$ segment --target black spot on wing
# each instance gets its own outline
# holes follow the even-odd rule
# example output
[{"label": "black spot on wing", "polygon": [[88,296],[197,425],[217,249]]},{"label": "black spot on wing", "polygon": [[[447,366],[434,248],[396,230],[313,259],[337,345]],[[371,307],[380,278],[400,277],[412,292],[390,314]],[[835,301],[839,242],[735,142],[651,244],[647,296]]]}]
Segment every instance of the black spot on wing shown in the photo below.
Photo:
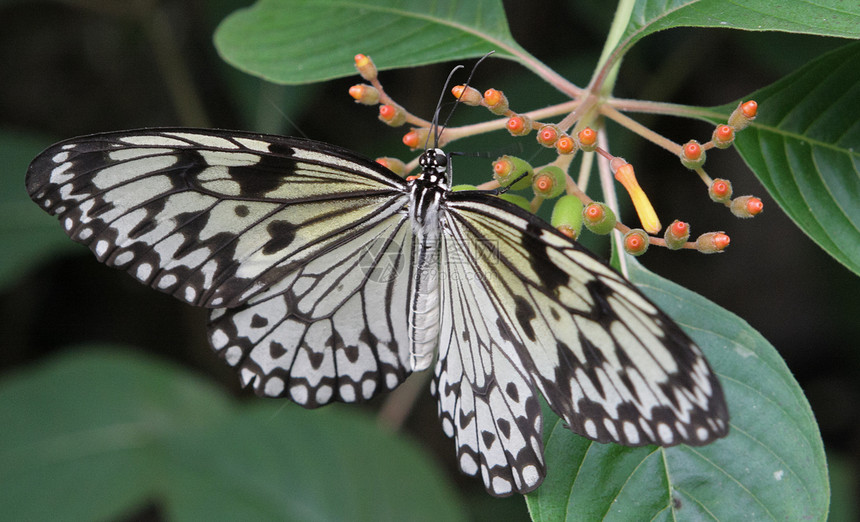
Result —
[{"label": "black spot on wing", "polygon": [[262,253],[266,255],[270,255],[285,249],[295,240],[296,228],[293,224],[285,221],[272,221],[267,227],[267,232],[272,238],[265,243],[262,249]]},{"label": "black spot on wing", "polygon": [[248,206],[247,205],[243,205],[239,204],[241,205],[237,205],[234,209],[235,214],[239,217],[245,217],[249,215],[250,210]]},{"label": "black spot on wing", "polygon": [[286,354],[286,348],[280,343],[276,341],[271,341],[269,345],[269,349],[272,359],[278,359]]},{"label": "black spot on wing", "polygon": [[530,222],[526,227],[522,237],[523,244],[529,255],[529,260],[533,271],[537,274],[546,290],[552,295],[556,293],[558,288],[569,284],[570,276],[549,259],[547,249],[547,245],[539,239],[542,233],[542,229]]},{"label": "black spot on wing", "polygon": [[530,341],[534,342],[536,338],[535,332],[530,321],[536,317],[534,309],[528,302],[527,300],[520,296],[515,296],[515,315],[524,332]]},{"label": "black spot on wing", "polygon": [[515,402],[519,403],[519,394],[516,386],[513,382],[509,382],[505,389],[507,395]]}]

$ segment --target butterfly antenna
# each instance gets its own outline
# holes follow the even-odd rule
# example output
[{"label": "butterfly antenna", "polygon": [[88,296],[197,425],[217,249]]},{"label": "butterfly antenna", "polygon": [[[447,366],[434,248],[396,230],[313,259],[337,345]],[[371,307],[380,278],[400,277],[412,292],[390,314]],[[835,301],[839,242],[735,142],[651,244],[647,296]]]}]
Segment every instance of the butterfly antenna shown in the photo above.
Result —
[{"label": "butterfly antenna", "polygon": [[[435,143],[438,144],[441,136],[442,129],[440,129],[438,122],[443,100],[454,73],[464,67],[461,65],[456,65],[450,72],[447,78],[435,110],[434,113],[431,124],[432,133],[435,139]],[[424,149],[428,148],[431,133],[428,134]]]},{"label": "butterfly antenna", "polygon": [[[464,88],[456,100],[454,106],[448,115],[441,129],[437,126],[437,132],[436,136],[437,144],[442,132],[447,126],[449,121],[452,116],[454,111],[459,103],[461,98],[467,90]],[[483,56],[476,62],[471,71],[464,85],[467,89],[479,65],[486,59],[492,55],[495,51],[490,51]],[[438,105],[437,106],[437,114],[441,106],[441,102],[448,88],[452,76],[455,71],[464,66],[459,66],[454,69],[450,73]]]}]

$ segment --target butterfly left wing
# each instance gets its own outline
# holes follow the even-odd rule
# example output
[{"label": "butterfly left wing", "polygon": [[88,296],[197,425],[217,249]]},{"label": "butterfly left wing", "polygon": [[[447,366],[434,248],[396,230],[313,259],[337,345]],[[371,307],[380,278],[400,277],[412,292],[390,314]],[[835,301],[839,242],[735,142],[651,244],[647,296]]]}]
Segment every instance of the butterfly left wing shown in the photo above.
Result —
[{"label": "butterfly left wing", "polygon": [[[436,391],[445,432],[456,437],[463,471],[475,475],[479,468],[490,493],[530,492],[543,478],[540,439],[541,410],[536,407],[535,389],[540,391],[551,407],[574,432],[594,440],[634,446],[648,445],[705,444],[728,433],[728,415],[720,384],[698,348],[676,324],[614,270],[534,216],[498,198],[466,191],[449,194],[443,211],[444,249],[459,260],[450,270],[461,279],[443,283],[442,349],[436,369]],[[474,295],[465,314],[458,311],[463,295]]]},{"label": "butterfly left wing", "polygon": [[261,395],[286,396],[309,408],[336,400],[352,402],[368,399],[378,391],[394,388],[410,373],[406,308],[412,235],[405,209],[410,198],[404,181],[376,163],[341,148],[311,140],[231,131],[184,129],[144,129],[86,136],[57,143],[33,160],[27,175],[27,191],[43,209],[59,218],[70,238],[88,246],[103,263],[125,270],[141,282],[191,304],[213,308],[210,343],[228,363],[239,368],[242,381]]},{"label": "butterfly left wing", "polygon": [[394,214],[403,213],[409,197],[404,181],[383,167],[342,148],[310,140],[232,131],[181,129],[145,129],[92,135],[60,142],[43,152],[31,163],[27,176],[27,189],[33,200],[48,212],[58,217],[71,238],[88,246],[101,262],[124,270],[143,283],[194,305],[209,307],[235,307],[282,280],[289,272]]}]

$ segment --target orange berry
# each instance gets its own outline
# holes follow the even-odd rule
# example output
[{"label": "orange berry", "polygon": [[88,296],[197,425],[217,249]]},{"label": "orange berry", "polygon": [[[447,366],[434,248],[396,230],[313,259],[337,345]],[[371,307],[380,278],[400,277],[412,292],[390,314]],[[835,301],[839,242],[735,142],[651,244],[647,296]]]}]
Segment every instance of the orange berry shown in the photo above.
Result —
[{"label": "orange berry", "polygon": [[716,202],[726,202],[732,197],[732,184],[727,180],[718,178],[718,179],[713,180],[709,188],[709,195],[712,200]]},{"label": "orange berry", "polygon": [[544,125],[537,131],[537,141],[542,145],[546,147],[552,147],[559,138],[560,132],[556,126],[552,125]]},{"label": "orange berry", "polygon": [[577,144],[575,140],[571,137],[565,134],[562,134],[555,143],[555,148],[559,154],[571,154],[575,152],[577,148]]},{"label": "orange berry", "polygon": [[649,239],[647,233],[641,229],[632,229],[626,233],[623,239],[623,245],[626,252],[632,255],[637,256],[644,254],[647,250],[649,245]]},{"label": "orange berry", "polygon": [[722,124],[716,127],[712,135],[712,141],[715,147],[722,149],[729,148],[734,140],[735,134],[734,128],[728,125]]},{"label": "orange berry", "polygon": [[577,136],[580,144],[583,149],[587,151],[592,151],[596,143],[597,138],[597,134],[594,130],[589,127],[586,127],[579,132]]},{"label": "orange berry", "polygon": [[755,117],[757,113],[757,103],[753,99],[742,104],[741,109],[745,117],[750,118],[750,119]]},{"label": "orange berry", "polygon": [[506,124],[507,129],[513,136],[523,136],[527,134],[531,131],[531,120],[524,116],[520,115],[516,115],[509,118]]},{"label": "orange berry", "polygon": [[700,144],[695,140],[691,140],[682,147],[682,149],[680,158],[683,165],[689,169],[694,169],[700,167],[705,163],[706,157],[706,153]]}]

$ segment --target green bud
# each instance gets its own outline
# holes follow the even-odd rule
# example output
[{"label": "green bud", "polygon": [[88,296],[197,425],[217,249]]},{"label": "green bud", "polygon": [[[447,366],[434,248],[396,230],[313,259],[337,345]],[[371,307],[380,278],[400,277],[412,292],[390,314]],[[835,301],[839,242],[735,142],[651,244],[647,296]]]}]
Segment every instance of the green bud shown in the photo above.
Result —
[{"label": "green bud", "polygon": [[501,157],[493,163],[494,175],[494,179],[499,182],[502,187],[506,187],[512,182],[521,176],[525,173],[525,175],[510,187],[510,190],[523,190],[527,188],[531,185],[534,172],[532,166],[526,161],[516,157],[506,155]]},{"label": "green bud", "polygon": [[577,239],[580,235],[583,222],[582,212],[583,208],[583,204],[579,198],[573,195],[566,194],[558,199],[553,208],[550,224],[572,239]]},{"label": "green bud", "polygon": [[535,194],[547,199],[551,199],[559,196],[564,192],[566,184],[566,174],[560,167],[552,165],[544,168],[535,174],[532,180],[532,188]]},{"label": "green bud", "polygon": [[647,251],[649,244],[649,238],[647,233],[641,229],[632,229],[624,235],[623,241],[623,245],[626,252],[637,257],[643,254]]},{"label": "green bud", "polygon": [[583,218],[583,222],[587,229],[596,234],[604,235],[609,233],[613,230],[616,223],[616,218],[613,211],[604,203],[594,202],[583,208],[582,214]]}]

